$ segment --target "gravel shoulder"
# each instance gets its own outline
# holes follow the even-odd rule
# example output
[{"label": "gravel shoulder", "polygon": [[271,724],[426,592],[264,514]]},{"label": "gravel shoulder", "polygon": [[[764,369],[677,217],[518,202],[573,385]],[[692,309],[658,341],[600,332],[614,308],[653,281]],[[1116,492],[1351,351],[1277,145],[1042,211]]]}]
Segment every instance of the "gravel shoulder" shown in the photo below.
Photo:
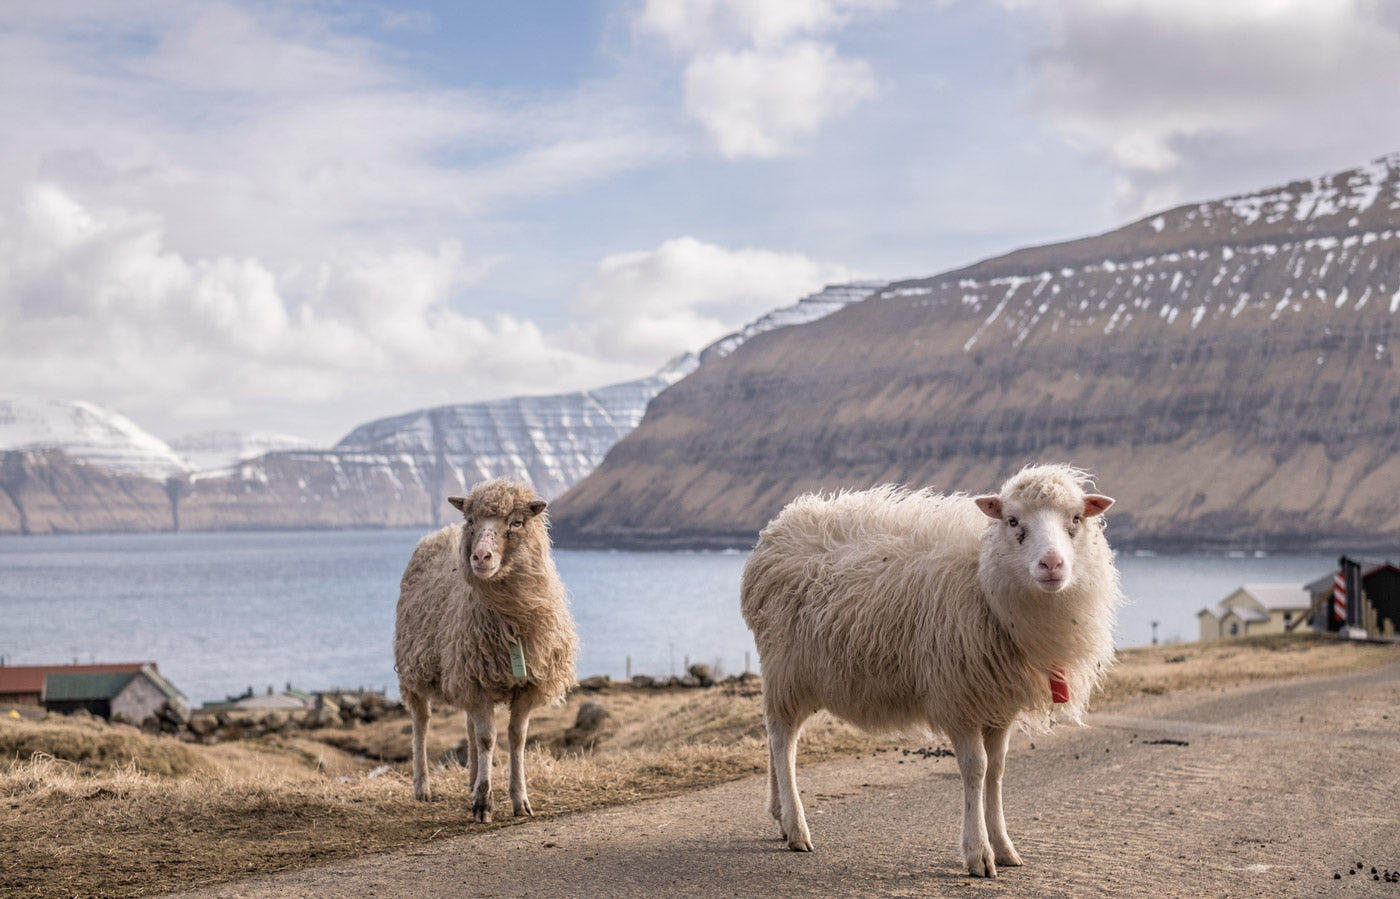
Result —
[{"label": "gravel shoulder", "polygon": [[1090,727],[1014,737],[1005,785],[1007,826],[1026,863],[992,880],[971,879],[958,868],[960,788],[954,759],[895,751],[798,768],[816,851],[790,853],[764,808],[765,777],[753,777],[687,795],[504,828],[327,866],[304,869],[181,895],[190,897],[593,896],[904,896],[1011,892],[1023,896],[1400,896],[1400,884],[1373,880],[1369,869],[1400,871],[1400,662],[1361,673],[1141,697],[1111,703],[1090,716]]}]

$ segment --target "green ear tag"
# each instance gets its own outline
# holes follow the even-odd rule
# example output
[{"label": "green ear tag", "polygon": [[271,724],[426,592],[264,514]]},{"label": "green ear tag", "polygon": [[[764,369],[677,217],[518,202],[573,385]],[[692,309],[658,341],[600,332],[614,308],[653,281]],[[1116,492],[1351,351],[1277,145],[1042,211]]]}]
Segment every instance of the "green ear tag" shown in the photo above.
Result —
[{"label": "green ear tag", "polygon": [[510,647],[510,655],[513,677],[524,680],[527,676],[527,670],[522,641],[518,637]]}]

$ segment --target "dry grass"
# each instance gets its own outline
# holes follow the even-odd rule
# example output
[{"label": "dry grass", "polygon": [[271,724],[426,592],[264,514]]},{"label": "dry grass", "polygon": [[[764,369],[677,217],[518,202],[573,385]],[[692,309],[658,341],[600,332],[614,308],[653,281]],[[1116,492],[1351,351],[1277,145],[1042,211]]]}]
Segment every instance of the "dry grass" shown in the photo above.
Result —
[{"label": "dry grass", "polygon": [[[274,738],[204,747],[140,734],[130,729],[53,719],[37,722],[0,719],[0,878],[5,896],[133,896],[188,888],[414,844],[483,829],[467,821],[468,785],[464,769],[451,763],[433,773],[436,802],[419,804],[410,797],[407,718],[395,716],[372,725],[320,732],[320,737]],[[670,692],[622,690],[572,696],[567,706],[538,716],[527,763],[537,816],[550,817],[692,790],[764,771],[765,755],[757,692],[753,687]],[[1296,637],[1126,651],[1107,692],[1107,701],[1139,695],[1307,674],[1353,671],[1400,658],[1400,647],[1375,647]],[[801,747],[805,761],[859,754],[892,745],[890,740],[868,737],[824,715],[809,724]],[[564,748],[564,737],[582,702],[599,702],[609,711],[592,749]],[[430,747],[435,758],[447,755],[465,733],[461,714],[435,718]],[[508,815],[490,827],[515,826]]]},{"label": "dry grass", "polygon": [[1143,695],[1158,695],[1190,689],[1215,688],[1255,682],[1363,671],[1400,658],[1400,644],[1353,643],[1309,633],[1293,635],[1273,635],[1120,651],[1118,664],[1099,703]]}]

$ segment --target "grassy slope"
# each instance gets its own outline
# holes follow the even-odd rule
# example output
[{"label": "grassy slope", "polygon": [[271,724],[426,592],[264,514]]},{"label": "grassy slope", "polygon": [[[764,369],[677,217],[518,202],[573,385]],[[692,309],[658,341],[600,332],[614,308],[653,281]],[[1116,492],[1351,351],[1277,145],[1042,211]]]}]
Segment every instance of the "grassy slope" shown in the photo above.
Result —
[{"label": "grassy slope", "polygon": [[[481,830],[467,821],[468,785],[464,770],[453,765],[433,772],[437,801],[423,805],[410,799],[407,720],[396,716],[369,726],[319,732],[318,737],[272,738],[205,747],[93,722],[0,720],[0,881],[6,895],[45,897],[79,895],[131,896],[198,886]],[[600,694],[575,694],[565,707],[536,716],[527,764],[536,816],[551,817],[699,788],[764,771],[765,759],[757,691],[752,684],[703,691],[661,692],[616,689]],[[1365,669],[1400,657],[1400,646],[1351,645],[1304,636],[1126,651],[1100,705],[1133,696],[1261,680]],[[806,760],[853,755],[896,744],[888,738],[868,737],[822,715],[808,726],[801,749]],[[599,702],[609,711],[589,750],[559,748],[581,702]],[[434,757],[453,749],[465,730],[460,713],[435,718],[431,742]],[[511,826],[502,769],[497,776],[497,811],[506,815],[489,827]]]}]

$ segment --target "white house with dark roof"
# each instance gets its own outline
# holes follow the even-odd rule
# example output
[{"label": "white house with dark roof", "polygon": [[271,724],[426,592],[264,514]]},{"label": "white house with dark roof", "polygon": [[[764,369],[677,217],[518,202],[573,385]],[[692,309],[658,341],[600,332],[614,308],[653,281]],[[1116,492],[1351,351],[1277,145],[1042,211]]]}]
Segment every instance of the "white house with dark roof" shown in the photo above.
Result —
[{"label": "white house with dark roof", "polygon": [[1306,616],[1312,605],[1312,597],[1304,585],[1288,584],[1254,584],[1241,586],[1216,605],[1199,611],[1200,639],[1204,641],[1225,638],[1284,632],[1299,619]]}]

